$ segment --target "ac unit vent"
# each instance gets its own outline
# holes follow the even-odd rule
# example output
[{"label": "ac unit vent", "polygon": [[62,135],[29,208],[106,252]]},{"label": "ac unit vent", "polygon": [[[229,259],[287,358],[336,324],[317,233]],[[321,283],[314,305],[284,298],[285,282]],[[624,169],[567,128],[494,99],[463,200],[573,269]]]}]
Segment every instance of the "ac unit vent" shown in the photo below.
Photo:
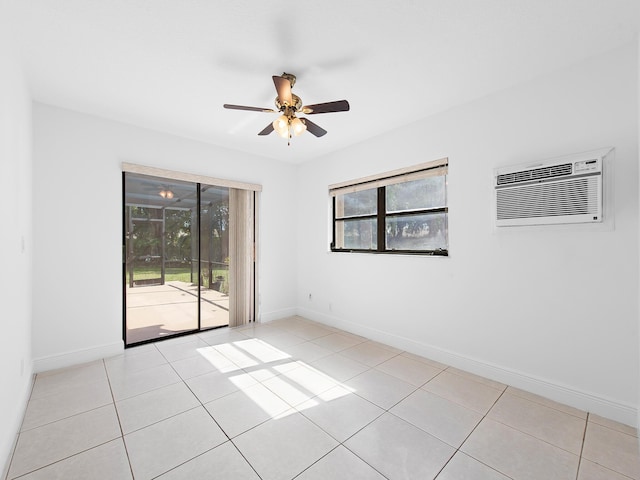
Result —
[{"label": "ac unit vent", "polygon": [[598,183],[599,177],[584,177],[566,181],[523,186],[516,189],[502,189],[497,191],[497,220],[574,215],[588,215],[599,217],[599,206]]},{"label": "ac unit vent", "polygon": [[495,198],[495,218],[497,226],[512,226],[601,222],[603,209],[602,200],[603,172],[602,168],[603,156],[594,156],[592,151],[590,156],[580,154],[573,157],[571,161],[567,157],[560,159],[547,161],[533,165],[507,167],[496,169],[494,178]]},{"label": "ac unit vent", "polygon": [[565,163],[567,164],[555,165],[516,172],[502,174],[497,176],[497,185],[501,185],[517,183],[541,179],[558,177],[572,174],[572,163]]}]

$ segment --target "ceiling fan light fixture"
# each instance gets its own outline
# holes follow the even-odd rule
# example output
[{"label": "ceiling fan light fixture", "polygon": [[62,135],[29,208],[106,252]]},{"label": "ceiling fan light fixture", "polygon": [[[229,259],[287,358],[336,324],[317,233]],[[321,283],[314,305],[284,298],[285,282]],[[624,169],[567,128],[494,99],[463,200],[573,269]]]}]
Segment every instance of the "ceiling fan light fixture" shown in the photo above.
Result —
[{"label": "ceiling fan light fixture", "polygon": [[272,124],[274,129],[279,136],[283,138],[288,138],[289,134],[289,120],[286,115],[282,115],[275,120],[274,120]]},{"label": "ceiling fan light fixture", "polygon": [[305,132],[307,128],[307,127],[304,122],[300,119],[296,117],[291,122],[291,127],[293,131],[294,136],[298,136]]}]

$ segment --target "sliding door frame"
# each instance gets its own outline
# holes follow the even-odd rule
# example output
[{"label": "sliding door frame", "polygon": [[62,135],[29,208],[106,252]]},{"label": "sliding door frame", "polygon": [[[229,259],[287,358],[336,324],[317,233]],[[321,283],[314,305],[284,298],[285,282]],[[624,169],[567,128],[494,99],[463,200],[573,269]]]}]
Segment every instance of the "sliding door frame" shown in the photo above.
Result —
[{"label": "sliding door frame", "polygon": [[[202,263],[201,258],[202,251],[200,234],[201,224],[201,185],[207,185],[225,187],[250,191],[253,205],[252,227],[252,249],[251,262],[252,266],[251,279],[251,294],[250,317],[247,322],[255,322],[258,317],[258,287],[257,283],[258,273],[257,251],[258,245],[258,194],[262,189],[261,185],[169,170],[154,167],[122,162],[122,244],[122,297],[123,301],[122,316],[122,333],[125,348],[192,334],[202,331],[201,318]],[[197,329],[184,331],[162,337],[147,339],[127,344],[127,291],[126,287],[127,257],[126,233],[128,229],[127,220],[124,210],[126,203],[126,173],[141,174],[164,179],[190,182],[196,184],[197,198],[197,254],[198,262]]]}]

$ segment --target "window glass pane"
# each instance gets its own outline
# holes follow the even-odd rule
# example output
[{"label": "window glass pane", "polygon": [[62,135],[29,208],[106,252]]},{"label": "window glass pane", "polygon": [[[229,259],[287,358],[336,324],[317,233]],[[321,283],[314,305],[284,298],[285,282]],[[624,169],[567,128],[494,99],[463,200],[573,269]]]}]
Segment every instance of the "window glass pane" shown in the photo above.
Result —
[{"label": "window glass pane", "polygon": [[198,329],[198,299],[193,286],[197,281],[197,274],[192,276],[192,258],[197,255],[192,233],[195,223],[195,213],[197,193],[196,185],[188,182],[126,173],[124,195],[126,266],[125,279],[126,309],[125,315],[126,331],[126,345],[168,336],[182,332]]},{"label": "window glass pane", "polygon": [[200,262],[201,328],[207,328],[225,326],[229,324],[229,200],[229,188],[209,185],[200,185]]},{"label": "window glass pane", "polygon": [[444,207],[446,206],[446,176],[434,176],[393,185],[386,186],[386,212],[394,212]]},{"label": "window glass pane", "polygon": [[386,237],[386,246],[387,250],[397,250],[414,251],[444,249],[448,250],[448,236],[447,213],[432,214],[407,215],[395,217],[387,217],[385,225]]},{"label": "window glass pane", "polygon": [[370,189],[336,196],[336,217],[339,218],[344,217],[375,214],[377,210],[377,189]]},{"label": "window glass pane", "polygon": [[345,220],[336,222],[336,248],[343,249],[363,249],[372,250],[377,248],[377,221],[374,219],[361,219],[357,220]]}]

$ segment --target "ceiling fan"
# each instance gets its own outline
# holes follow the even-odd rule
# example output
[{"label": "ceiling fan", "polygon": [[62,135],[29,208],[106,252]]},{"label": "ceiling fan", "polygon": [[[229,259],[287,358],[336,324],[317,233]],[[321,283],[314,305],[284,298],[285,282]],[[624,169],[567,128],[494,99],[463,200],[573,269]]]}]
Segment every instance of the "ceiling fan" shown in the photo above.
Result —
[{"label": "ceiling fan", "polygon": [[285,72],[280,76],[272,76],[277,93],[275,104],[277,110],[266,108],[227,104],[223,104],[223,108],[271,113],[282,112],[281,116],[264,128],[258,135],[268,135],[275,130],[283,138],[287,138],[290,146],[290,139],[301,134],[306,130],[318,138],[324,135],[328,132],[306,118],[298,118],[295,113],[302,113],[306,115],[336,112],[349,111],[350,107],[347,100],[343,100],[303,106],[301,98],[290,92],[296,81],[296,76]]}]

